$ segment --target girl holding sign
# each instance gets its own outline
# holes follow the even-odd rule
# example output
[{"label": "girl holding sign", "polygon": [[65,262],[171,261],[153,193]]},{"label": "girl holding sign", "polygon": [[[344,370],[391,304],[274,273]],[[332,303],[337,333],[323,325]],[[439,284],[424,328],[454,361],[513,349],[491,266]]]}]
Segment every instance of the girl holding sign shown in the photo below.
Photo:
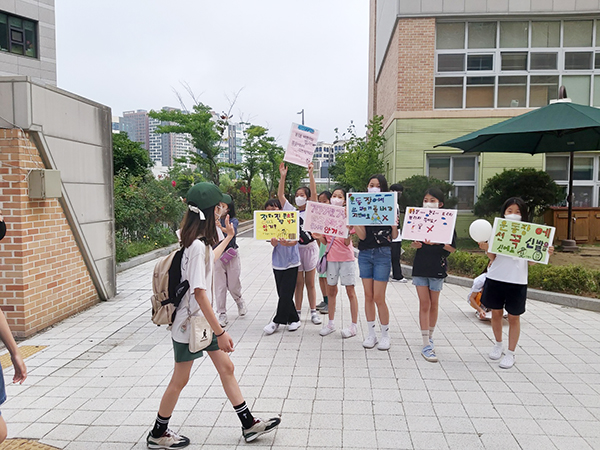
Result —
[{"label": "girl holding sign", "polygon": [[[311,161],[308,166],[309,177],[310,181],[310,188],[304,186],[297,189],[295,195],[295,202],[299,213],[300,227],[298,243],[299,244],[300,262],[295,290],[295,303],[298,314],[300,317],[302,307],[304,286],[306,286],[311,313],[311,320],[313,324],[318,325],[322,323],[316,308],[316,299],[315,276],[319,255],[319,247],[313,236],[308,232],[304,231],[303,227],[306,204],[307,200],[317,201],[316,195],[316,184],[313,171],[313,164]],[[285,193],[285,182],[288,169],[282,161],[279,167],[280,175],[280,180],[278,188],[278,197],[281,204],[283,205],[282,210],[297,210],[287,200]]]},{"label": "girl holding sign", "polygon": [[[323,297],[323,301],[315,307],[322,314],[328,314],[328,306],[327,283],[327,273],[321,273],[318,275],[320,288]],[[330,204],[330,200],[333,194],[327,190],[325,190],[318,195],[318,199],[319,203]],[[319,248],[319,261],[324,254],[325,254],[326,250],[326,246],[320,241]]]},{"label": "girl holding sign", "polygon": [[[487,277],[484,285],[481,303],[492,310],[491,324],[495,339],[495,343],[489,354],[490,359],[495,360],[502,358],[499,364],[499,368],[510,369],[515,363],[515,352],[520,334],[520,317],[525,311],[528,277],[528,260],[497,254],[487,253],[488,247],[488,242],[479,242],[480,249],[485,250],[492,264],[488,270]],[[501,217],[510,220],[528,222],[528,209],[524,201],[518,197],[511,197],[503,204]],[[508,350],[504,351],[502,340],[502,328],[503,308],[507,310],[509,323],[508,344]],[[547,254],[552,255],[555,247],[549,246]]]},{"label": "girl holding sign", "polygon": [[[423,242],[413,241],[410,246],[417,249],[413,264],[412,279],[417,291],[420,305],[419,314],[419,319],[423,343],[421,354],[428,362],[438,362],[433,341],[433,334],[438,318],[439,297],[443,286],[444,279],[447,275],[446,271],[447,265],[447,256],[455,251],[456,231],[450,244],[438,244],[427,240]],[[430,188],[425,193],[423,201],[423,207],[432,209],[443,208],[444,195],[439,188]]]},{"label": "girl holding sign", "polygon": [[[362,281],[365,295],[365,311],[368,328],[368,335],[362,345],[366,348],[372,348],[377,344],[378,350],[389,350],[391,343],[389,335],[389,311],[385,299],[386,290],[391,269],[391,243],[398,235],[398,226],[356,226],[354,228],[360,240],[358,245],[359,253],[358,259],[359,267],[359,274]],[[389,192],[387,181],[382,174],[370,176],[367,187],[368,192]],[[375,329],[377,311],[378,312],[381,329],[381,339],[378,341]]]},{"label": "girl holding sign", "polygon": [[[335,331],[334,321],[336,305],[336,299],[338,291],[338,280],[341,280],[341,284],[346,287],[346,291],[350,302],[351,318],[352,321],[349,327],[342,330],[341,333],[343,338],[349,338],[357,335],[358,307],[358,302],[355,290],[355,262],[354,251],[350,235],[352,231],[351,229],[348,238],[335,238],[331,236],[315,235],[323,245],[328,246],[329,250],[327,257],[327,269],[326,273],[327,281],[327,292],[330,306],[328,310],[329,320],[328,324],[323,327],[320,332],[320,336],[327,336]],[[344,189],[338,188],[333,191],[330,203],[335,206],[345,206],[346,193]]]}]

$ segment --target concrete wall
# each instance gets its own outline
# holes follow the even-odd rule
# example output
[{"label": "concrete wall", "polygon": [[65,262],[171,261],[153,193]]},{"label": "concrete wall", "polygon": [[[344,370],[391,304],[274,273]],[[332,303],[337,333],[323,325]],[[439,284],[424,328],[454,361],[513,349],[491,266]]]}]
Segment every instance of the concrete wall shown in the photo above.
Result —
[{"label": "concrete wall", "polygon": [[54,0],[0,0],[0,11],[16,15],[38,22],[38,58],[22,56],[0,51],[0,76],[24,75],[39,83],[56,85],[57,81],[55,25]]},{"label": "concrete wall", "polygon": [[38,85],[23,77],[0,78],[0,127],[13,128],[13,124],[29,132],[40,154],[46,168],[58,169],[61,173],[63,197],[60,201],[101,299],[110,298],[116,294],[113,188],[113,176],[111,114],[110,108],[90,101],[54,87]]}]

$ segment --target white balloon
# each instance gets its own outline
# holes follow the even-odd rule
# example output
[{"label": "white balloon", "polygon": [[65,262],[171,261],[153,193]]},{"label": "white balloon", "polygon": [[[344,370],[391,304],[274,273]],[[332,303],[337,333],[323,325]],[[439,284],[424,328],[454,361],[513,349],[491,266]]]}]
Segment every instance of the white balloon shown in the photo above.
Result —
[{"label": "white balloon", "polygon": [[469,228],[469,233],[472,239],[478,242],[487,242],[491,236],[492,230],[492,226],[487,220],[483,219],[480,219],[473,221]]}]

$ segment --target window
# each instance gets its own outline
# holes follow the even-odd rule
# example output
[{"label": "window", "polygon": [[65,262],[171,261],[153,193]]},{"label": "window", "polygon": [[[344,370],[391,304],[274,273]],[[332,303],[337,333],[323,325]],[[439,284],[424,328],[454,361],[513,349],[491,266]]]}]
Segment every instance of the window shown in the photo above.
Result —
[{"label": "window", "polygon": [[520,107],[525,107],[526,103],[527,87],[527,76],[500,76],[498,83],[498,90],[497,107],[509,107],[513,108]]},{"label": "window", "polygon": [[428,157],[427,166],[428,176],[453,183],[455,187],[453,196],[458,198],[457,210],[472,210],[474,203],[475,203],[477,158],[476,156],[452,156],[432,155]]},{"label": "window", "polygon": [[24,19],[3,13],[0,13],[0,50],[3,51],[35,58],[37,58],[37,26],[35,22]]},{"label": "window", "polygon": [[518,107],[527,108],[544,106],[557,97],[559,85],[564,85],[570,98],[576,103],[600,107],[600,16],[598,19],[578,20],[517,20],[444,22],[442,18],[436,25],[436,61],[434,109],[495,108]]},{"label": "window", "polygon": [[[573,206],[580,207],[597,207],[599,202],[600,186],[600,155],[588,155],[584,156],[575,156],[573,163],[574,168],[573,173]],[[569,169],[569,156],[565,155],[546,155],[546,171],[557,184],[565,187],[565,194],[568,185]]]}]

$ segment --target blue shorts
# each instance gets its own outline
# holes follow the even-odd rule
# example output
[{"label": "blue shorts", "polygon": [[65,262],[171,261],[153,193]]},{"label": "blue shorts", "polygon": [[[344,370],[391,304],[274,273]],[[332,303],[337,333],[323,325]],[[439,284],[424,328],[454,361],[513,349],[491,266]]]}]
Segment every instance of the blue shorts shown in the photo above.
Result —
[{"label": "blue shorts", "polygon": [[371,249],[360,250],[358,256],[359,274],[360,278],[368,279],[372,279],[376,281],[387,282],[389,281],[391,266],[391,246],[383,246]]},{"label": "blue shorts", "polygon": [[416,276],[412,278],[413,285],[418,286],[425,286],[429,288],[429,290],[439,292],[441,291],[443,286],[444,280],[443,278],[439,278],[423,277]]}]

